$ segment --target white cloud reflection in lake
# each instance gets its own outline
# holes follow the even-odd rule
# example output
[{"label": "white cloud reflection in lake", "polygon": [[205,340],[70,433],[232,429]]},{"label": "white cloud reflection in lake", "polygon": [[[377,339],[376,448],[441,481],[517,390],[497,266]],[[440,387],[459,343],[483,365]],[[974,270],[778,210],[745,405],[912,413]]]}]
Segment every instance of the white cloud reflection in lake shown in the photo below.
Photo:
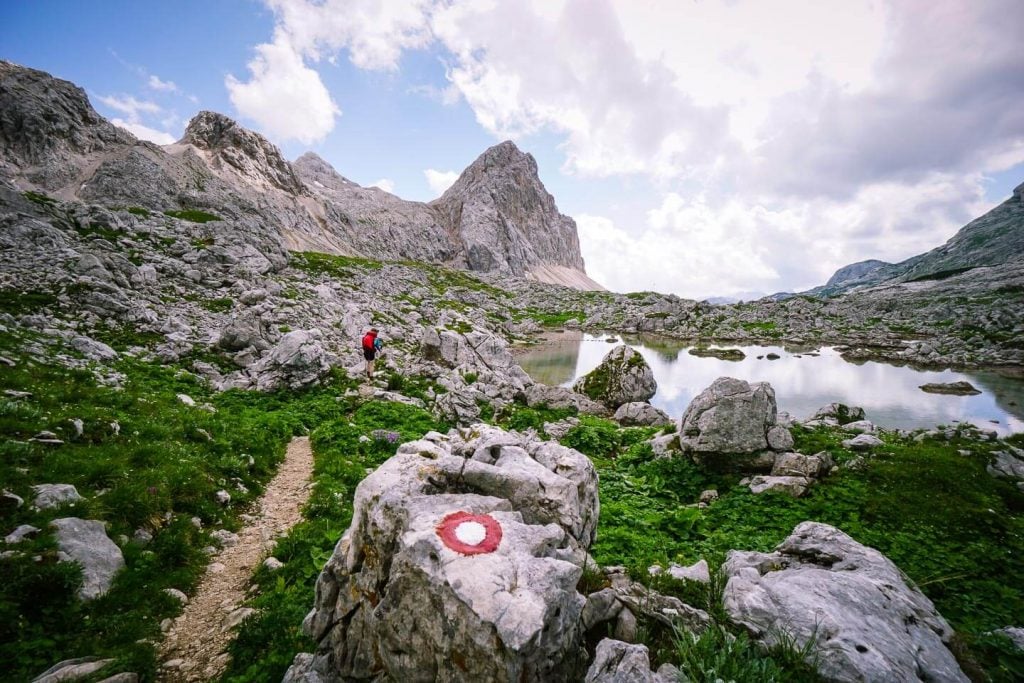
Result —
[{"label": "white cloud reflection in lake", "polygon": [[[692,356],[686,352],[693,344],[662,338],[645,336],[625,339],[650,363],[659,387],[651,403],[678,419],[691,400],[718,377],[728,376],[750,381],[767,381],[774,387],[779,407],[800,420],[810,416],[816,409],[833,401],[864,407],[868,419],[883,427],[918,428],[964,420],[1003,434],[1024,431],[1024,381],[986,372],[923,371],[876,362],[850,363],[828,346],[817,350],[814,356],[776,346],[740,346],[747,358],[736,362]],[[566,386],[596,367],[614,345],[607,342],[607,336],[568,332],[516,358],[522,367],[538,381]],[[983,392],[976,396],[929,395],[918,387],[924,383],[967,381]],[[779,354],[779,360],[757,359],[769,353]]]}]

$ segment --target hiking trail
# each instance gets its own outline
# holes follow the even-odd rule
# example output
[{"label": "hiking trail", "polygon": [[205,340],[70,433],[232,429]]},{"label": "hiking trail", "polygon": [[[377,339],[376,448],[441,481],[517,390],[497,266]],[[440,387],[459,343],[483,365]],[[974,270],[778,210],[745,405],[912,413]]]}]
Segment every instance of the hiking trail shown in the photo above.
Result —
[{"label": "hiking trail", "polygon": [[197,589],[160,644],[158,658],[161,664],[158,676],[159,681],[178,682],[206,681],[218,678],[227,667],[230,658],[224,651],[234,636],[234,628],[249,612],[242,606],[251,577],[258,564],[268,555],[273,541],[302,519],[300,511],[309,496],[313,462],[309,437],[297,437],[288,444],[284,461],[252,510],[253,519],[238,532],[238,542],[213,557]]}]

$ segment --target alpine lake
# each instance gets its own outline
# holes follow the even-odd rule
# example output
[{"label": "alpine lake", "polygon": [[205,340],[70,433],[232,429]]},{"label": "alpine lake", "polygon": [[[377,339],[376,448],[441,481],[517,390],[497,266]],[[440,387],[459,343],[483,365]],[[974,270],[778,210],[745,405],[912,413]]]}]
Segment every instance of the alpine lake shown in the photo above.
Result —
[{"label": "alpine lake", "polygon": [[[648,335],[605,335],[568,331],[547,334],[539,344],[517,351],[517,362],[536,381],[550,385],[570,386],[578,378],[594,369],[615,344],[626,343],[639,352],[651,367],[659,388],[650,402],[678,420],[692,399],[719,377],[728,376],[752,382],[769,381],[775,392],[779,411],[785,411],[798,420],[808,419],[819,408],[833,402],[863,407],[868,420],[883,428],[917,429],[967,422],[1003,436],[1024,431],[1024,379],[1009,377],[993,370],[951,371],[924,370],[877,361],[847,361],[833,347],[741,346],[724,343],[701,344],[702,349],[740,349],[745,357],[738,361],[690,354],[695,342]],[[926,393],[920,385],[966,381],[982,393],[968,396]]]}]

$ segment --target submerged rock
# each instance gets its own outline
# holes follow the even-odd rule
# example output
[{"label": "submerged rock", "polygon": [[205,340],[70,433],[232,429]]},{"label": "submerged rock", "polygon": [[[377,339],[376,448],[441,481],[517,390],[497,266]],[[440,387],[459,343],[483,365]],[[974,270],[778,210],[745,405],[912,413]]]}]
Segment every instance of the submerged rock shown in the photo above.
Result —
[{"label": "submerged rock", "polygon": [[734,348],[721,349],[715,348],[694,347],[688,351],[689,355],[700,357],[711,357],[723,360],[732,361],[740,361],[746,358],[745,354],[742,350]]},{"label": "submerged rock", "polygon": [[946,645],[954,633],[926,596],[908,584],[905,574],[877,550],[861,545],[833,526],[805,521],[772,553],[731,551],[723,568],[728,580],[723,596],[724,608],[732,621],[747,628],[755,638],[772,647],[783,638],[793,638],[798,648],[813,640],[819,673],[828,681],[968,681]]},{"label": "submerged rock", "polygon": [[572,389],[612,409],[627,403],[649,400],[656,393],[657,385],[650,367],[640,354],[627,345],[621,345],[612,349],[603,359],[597,368],[577,380]]},{"label": "submerged rock", "polygon": [[304,622],[304,631],[318,642],[315,660],[296,660],[295,676],[322,672],[326,679],[370,679],[381,676],[404,681],[463,680],[562,680],[580,667],[583,655],[580,617],[585,600],[575,589],[586,549],[593,540],[598,514],[596,473],[590,460],[572,449],[483,425],[403,444],[397,453],[366,478],[356,490],[353,520],[317,581],[316,604]]},{"label": "submerged rock", "polygon": [[956,395],[975,395],[983,393],[967,381],[957,381],[949,383],[927,383],[918,387],[926,393]]}]

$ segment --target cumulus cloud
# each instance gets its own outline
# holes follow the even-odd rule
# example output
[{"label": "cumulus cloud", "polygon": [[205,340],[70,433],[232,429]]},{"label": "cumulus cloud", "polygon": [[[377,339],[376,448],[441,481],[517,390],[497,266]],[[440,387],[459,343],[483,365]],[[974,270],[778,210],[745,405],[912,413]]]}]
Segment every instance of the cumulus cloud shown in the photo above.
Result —
[{"label": "cumulus cloud", "polygon": [[590,276],[614,291],[650,290],[671,292],[697,299],[720,295],[750,298],[751,292],[800,291],[824,283],[837,269],[850,263],[874,258],[896,263],[941,244],[965,223],[985,209],[981,176],[965,179],[953,175],[933,174],[908,189],[901,184],[881,183],[864,186],[850,202],[829,199],[752,202],[736,195],[719,201],[702,196],[688,198],[673,192],[663,196],[660,204],[648,212],[639,226],[621,226],[605,216],[577,215],[581,246]]},{"label": "cumulus cloud", "polygon": [[167,145],[175,142],[176,138],[169,133],[152,128],[138,122],[127,121],[120,118],[112,118],[111,123],[127,130],[140,139],[149,141],[161,145]]},{"label": "cumulus cloud", "polygon": [[162,92],[176,93],[180,92],[178,87],[173,81],[164,81],[154,74],[150,74],[148,78],[147,84],[151,89]]},{"label": "cumulus cloud", "polygon": [[394,193],[395,185],[393,179],[383,178],[370,183],[370,187],[376,187],[389,193]]},{"label": "cumulus cloud", "polygon": [[331,56],[339,50],[347,49],[352,63],[363,69],[396,70],[403,50],[424,47],[432,40],[427,19],[435,3],[430,0],[266,0],[278,19],[277,31],[287,35],[289,41],[299,53],[314,60]]},{"label": "cumulus cloud", "polygon": [[333,129],[335,117],[341,113],[317,72],[308,67],[285,35],[279,32],[273,43],[255,46],[256,55],[247,65],[251,73],[248,82],[243,82],[228,74],[225,82],[232,103],[241,115],[256,122],[260,130],[276,141],[296,140],[304,144],[311,144],[323,139]]},{"label": "cumulus cloud", "polygon": [[424,170],[424,175],[431,190],[438,196],[444,193],[458,178],[460,174],[454,171],[440,171],[430,168]]}]

